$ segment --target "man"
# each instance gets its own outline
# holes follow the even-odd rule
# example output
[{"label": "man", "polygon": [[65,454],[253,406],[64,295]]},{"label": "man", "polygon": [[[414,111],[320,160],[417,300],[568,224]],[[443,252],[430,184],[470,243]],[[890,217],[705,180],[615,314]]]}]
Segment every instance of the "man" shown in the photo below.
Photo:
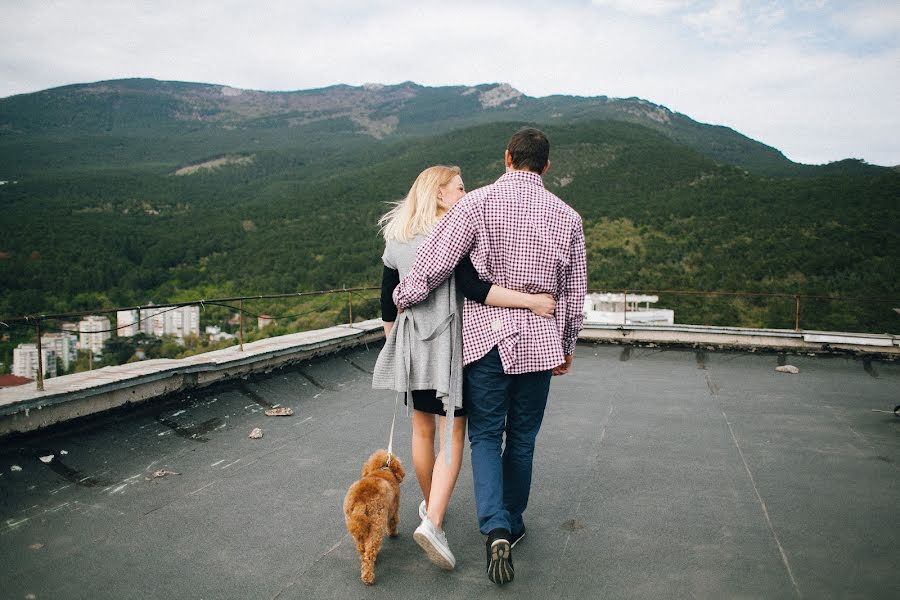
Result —
[{"label": "man", "polygon": [[[535,440],[543,418],[551,375],[564,375],[571,369],[576,340],[583,323],[582,313],[586,288],[585,244],[581,218],[573,209],[544,188],[541,176],[550,168],[548,139],[540,130],[525,127],[512,135],[505,153],[506,173],[494,183],[466,194],[435,228],[418,249],[412,270],[394,291],[394,301],[403,309],[424,300],[430,291],[448,277],[462,257],[469,255],[482,280],[527,293],[550,293],[556,297],[557,307],[554,319],[541,318],[527,310],[492,307],[465,300],[463,326],[464,395],[469,415],[469,432],[476,503],[480,530],[486,537],[487,573],[492,582],[504,584],[515,578],[511,549],[526,534],[523,517],[530,491]],[[505,432],[505,449],[500,453]]]}]

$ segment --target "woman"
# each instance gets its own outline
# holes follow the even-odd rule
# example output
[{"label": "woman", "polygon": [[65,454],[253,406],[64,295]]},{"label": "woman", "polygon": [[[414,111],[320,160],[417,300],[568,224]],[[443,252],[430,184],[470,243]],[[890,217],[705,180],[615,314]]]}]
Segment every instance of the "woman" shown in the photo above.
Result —
[{"label": "woman", "polygon": [[[419,174],[406,197],[379,220],[387,245],[383,256],[382,309],[386,341],[376,363],[372,387],[411,393],[413,406],[412,425],[412,459],[424,499],[418,508],[421,522],[413,537],[437,566],[450,570],[456,563],[443,531],[443,519],[461,467],[467,412],[462,400],[462,296],[486,304],[531,310],[540,316],[552,317],[556,301],[549,295],[520,293],[481,281],[467,256],[451,277],[432,292],[425,301],[399,314],[392,300],[393,289],[412,267],[416,249],[435,225],[466,193],[458,167],[432,166]],[[440,420],[439,454],[434,454],[435,416]],[[455,418],[445,418],[451,408]],[[446,444],[448,439],[453,440],[448,452]]]}]

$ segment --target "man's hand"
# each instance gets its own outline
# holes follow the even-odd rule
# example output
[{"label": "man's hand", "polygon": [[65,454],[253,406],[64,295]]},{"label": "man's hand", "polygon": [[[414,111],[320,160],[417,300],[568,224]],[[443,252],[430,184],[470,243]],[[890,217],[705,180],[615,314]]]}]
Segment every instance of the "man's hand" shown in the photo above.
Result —
[{"label": "man's hand", "polygon": [[564,356],[564,363],[552,369],[552,376],[564,375],[569,373],[571,369],[574,356],[571,354],[569,354]]},{"label": "man's hand", "polygon": [[554,315],[556,304],[555,299],[550,294],[543,293],[539,294],[534,294],[530,295],[530,301],[529,308],[535,315],[546,318],[552,318]]}]

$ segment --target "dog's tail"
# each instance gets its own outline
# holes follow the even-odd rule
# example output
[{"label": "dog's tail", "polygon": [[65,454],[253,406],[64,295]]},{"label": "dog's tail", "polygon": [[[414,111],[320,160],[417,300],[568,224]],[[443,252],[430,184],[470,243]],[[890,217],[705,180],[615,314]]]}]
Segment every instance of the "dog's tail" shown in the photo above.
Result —
[{"label": "dog's tail", "polygon": [[[345,514],[348,529],[353,536],[358,539],[366,538],[370,535],[372,527],[377,527],[376,523],[378,523],[383,520],[378,513],[382,512],[382,509],[374,507],[367,503],[353,503]],[[375,533],[379,534],[384,533],[380,531]]]}]

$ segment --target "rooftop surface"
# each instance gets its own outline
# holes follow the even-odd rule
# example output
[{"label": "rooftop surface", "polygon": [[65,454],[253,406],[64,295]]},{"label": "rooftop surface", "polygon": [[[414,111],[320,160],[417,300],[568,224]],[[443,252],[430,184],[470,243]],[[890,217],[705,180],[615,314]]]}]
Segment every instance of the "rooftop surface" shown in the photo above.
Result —
[{"label": "rooftop surface", "polygon": [[[455,598],[485,597],[548,598],[900,598],[900,519],[900,420],[890,413],[900,397],[900,365],[841,357],[787,356],[785,361],[800,368],[798,376],[774,372],[786,358],[775,355],[579,345],[572,375],[555,378],[536,455],[534,485],[526,520],[528,535],[515,550],[516,581],[504,587],[493,586],[484,575],[484,549],[475,521],[468,452],[445,526],[458,566],[451,574],[432,567],[412,539],[420,493],[411,464],[409,419],[400,417],[394,444],[409,473],[402,487],[400,538],[386,540],[376,565],[376,586],[367,589],[359,580],[359,560],[340,513],[343,497],[370,451],[387,445],[393,395],[370,390],[370,375],[379,347],[375,344],[268,373],[0,442],[0,596],[7,598]],[[292,417],[264,417],[263,409],[276,405],[292,407]],[[264,429],[263,439],[247,438],[254,426]],[[161,468],[176,473],[156,478],[152,474]]]}]

